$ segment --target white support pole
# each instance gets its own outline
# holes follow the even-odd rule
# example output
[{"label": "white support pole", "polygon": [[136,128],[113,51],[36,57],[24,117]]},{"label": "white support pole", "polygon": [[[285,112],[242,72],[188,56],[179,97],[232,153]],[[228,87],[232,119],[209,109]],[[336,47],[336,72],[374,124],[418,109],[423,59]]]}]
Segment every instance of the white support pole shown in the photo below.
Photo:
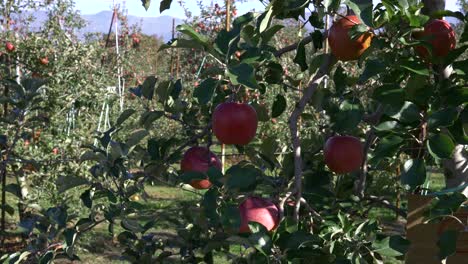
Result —
[{"label": "white support pole", "polygon": [[117,83],[120,105],[120,110],[122,113],[123,109],[123,99],[122,101],[123,93],[121,83],[121,72],[120,59],[119,40],[118,22],[118,18],[116,6],[114,4],[115,26],[115,37],[116,45],[117,65],[117,79],[118,85]]}]

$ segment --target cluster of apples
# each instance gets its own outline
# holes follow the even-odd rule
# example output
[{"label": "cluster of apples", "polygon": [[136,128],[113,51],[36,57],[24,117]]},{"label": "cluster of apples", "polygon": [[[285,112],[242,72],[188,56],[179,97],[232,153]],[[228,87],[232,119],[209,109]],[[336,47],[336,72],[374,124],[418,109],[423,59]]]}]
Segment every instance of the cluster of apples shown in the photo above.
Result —
[{"label": "cluster of apples", "polygon": [[[362,23],[357,16],[351,15],[342,18],[335,22],[329,30],[328,39],[332,54],[339,60],[344,61],[348,61],[357,60],[366,50],[370,46],[373,34],[369,32],[364,33],[358,38],[353,40],[349,36],[349,30],[355,25]],[[347,173],[355,171],[360,168],[363,161],[364,155],[361,143],[359,139],[351,136],[335,136],[328,139],[324,148],[324,154],[325,162],[329,169],[337,173]],[[455,48],[456,44],[456,38],[454,30],[446,21],[439,19],[435,19],[428,22],[425,26],[423,31],[413,34],[415,38],[427,41],[432,47],[432,58],[439,59],[447,56],[449,52]],[[430,62],[429,52],[425,46],[416,46],[415,50],[419,56]]]},{"label": "cluster of apples", "polygon": [[[15,45],[12,43],[8,41],[5,44],[5,50],[10,53],[14,52],[16,49]],[[39,62],[43,65],[48,65],[49,61],[47,57],[41,57],[43,58],[39,58]]]},{"label": "cluster of apples", "polygon": [[[255,110],[250,104],[231,102],[226,102],[217,106],[212,117],[212,130],[218,140],[224,144],[230,144],[245,145],[251,142],[255,136],[258,124],[258,118]],[[279,223],[279,211],[277,206],[271,201],[262,197],[250,196],[245,199],[239,206],[239,210],[241,219],[240,233],[248,233],[250,230],[248,223],[253,221],[261,224],[266,227],[269,231],[273,230]],[[186,172],[194,171],[206,173],[211,166],[221,170],[222,164],[218,157],[206,147],[195,146],[186,151],[181,162],[181,171]],[[209,189],[213,184],[207,179],[201,179],[199,180],[191,180],[190,185],[196,189]]]},{"label": "cluster of apples", "polygon": [[[328,40],[332,53],[338,60],[345,61],[357,60],[371,44],[373,34],[369,32],[364,33],[357,39],[351,39],[348,34],[350,29],[355,25],[363,24],[356,15],[350,15],[342,18],[333,23],[333,24],[329,31]],[[426,40],[432,47],[432,57],[438,59],[447,56],[449,52],[455,48],[456,44],[456,37],[453,29],[447,21],[440,19],[435,19],[429,21],[425,26],[423,31],[417,32],[412,35],[417,39]],[[419,56],[426,60],[429,60],[429,53],[426,47],[422,46],[416,46],[415,49]]]}]

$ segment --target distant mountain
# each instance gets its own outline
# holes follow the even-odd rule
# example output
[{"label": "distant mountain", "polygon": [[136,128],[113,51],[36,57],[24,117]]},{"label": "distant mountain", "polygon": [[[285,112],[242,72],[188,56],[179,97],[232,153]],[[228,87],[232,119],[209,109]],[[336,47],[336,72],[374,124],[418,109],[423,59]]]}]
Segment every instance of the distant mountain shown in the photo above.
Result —
[{"label": "distant mountain", "polygon": [[[172,31],[172,27],[173,17],[168,16],[152,17],[140,17],[128,15],[128,21],[129,25],[135,25],[141,26],[142,33],[149,35],[156,35],[161,37],[166,41],[171,39]],[[109,29],[110,24],[112,17],[112,11],[102,11],[98,13],[93,15],[82,15],[83,19],[84,19],[89,23],[83,31],[83,33],[96,32],[100,32],[107,33]],[[182,23],[182,19],[175,18],[175,24],[178,25]]]},{"label": "distant mountain", "polygon": [[[149,17],[140,17],[129,15],[128,18],[129,25],[136,25],[140,26],[143,33],[149,35],[154,35],[162,37],[165,42],[171,39],[172,23],[173,17],[169,16]],[[106,33],[108,32],[112,16],[112,11],[102,11],[93,15],[82,15],[82,18],[87,21],[87,25],[78,35],[95,32]],[[33,15],[35,19],[31,26],[31,30],[37,30],[47,18],[47,13],[44,11],[36,11]],[[455,24],[459,23],[459,21],[452,17],[446,17],[445,19],[449,22]],[[175,24],[178,25],[184,22],[180,19],[175,17]],[[313,30],[309,23],[304,27],[309,31]],[[306,16],[307,20],[310,14],[307,11]],[[32,15],[26,13],[24,16]]]}]

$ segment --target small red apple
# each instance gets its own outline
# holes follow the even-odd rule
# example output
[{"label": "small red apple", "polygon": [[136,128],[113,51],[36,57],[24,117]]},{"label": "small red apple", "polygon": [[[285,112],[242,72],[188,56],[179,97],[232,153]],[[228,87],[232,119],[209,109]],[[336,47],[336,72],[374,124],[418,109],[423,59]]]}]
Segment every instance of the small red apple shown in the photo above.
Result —
[{"label": "small red apple", "polygon": [[15,46],[10,42],[6,42],[6,43],[5,47],[8,52],[13,52],[15,50]]},{"label": "small red apple", "polygon": [[24,146],[27,147],[30,145],[30,141],[26,139],[25,141],[24,139]]},{"label": "small red apple", "polygon": [[224,144],[229,144],[246,145],[255,137],[258,124],[257,114],[254,108],[248,104],[232,102],[226,102],[228,103],[223,103],[217,106],[213,113],[212,120],[212,128],[213,132],[219,141]]},{"label": "small red apple", "polygon": [[275,124],[277,123],[277,119],[276,118],[272,118],[271,121],[274,125]]},{"label": "small red apple", "polygon": [[239,60],[241,56],[242,55],[240,51],[236,51],[235,54],[235,55]]},{"label": "small red apple", "polygon": [[274,203],[269,200],[259,197],[249,197],[239,205],[239,209],[241,218],[241,224],[239,232],[242,233],[246,233],[250,232],[249,222],[257,222],[261,224],[269,231],[273,230],[278,226],[279,222],[279,209]]},{"label": "small red apple", "polygon": [[[204,173],[207,172],[210,167],[215,167],[221,170],[221,162],[215,154],[211,152],[208,148],[202,147],[193,147],[186,151],[181,162],[181,170],[184,172],[195,171]],[[198,189],[207,189],[211,187],[211,183],[207,178],[202,180],[193,180],[190,184],[193,188]]]},{"label": "small red apple", "polygon": [[[427,37],[429,42],[432,46],[432,55],[437,58],[439,58],[447,56],[449,52],[455,48],[456,44],[456,39],[455,32],[448,22],[444,20],[439,19],[435,19],[425,25],[423,32],[419,34],[415,34],[415,38]],[[414,48],[421,57],[426,58],[428,57],[428,52],[425,46],[418,46]]]},{"label": "small red apple", "polygon": [[60,150],[56,147],[54,148],[53,149],[53,153],[54,155],[58,155],[59,151]]},{"label": "small red apple", "polygon": [[195,81],[194,86],[197,87],[199,86],[199,82],[197,81]]},{"label": "small red apple", "polygon": [[336,173],[347,173],[355,171],[359,169],[363,161],[364,157],[363,148],[361,143],[359,139],[355,137],[349,136],[333,136],[328,139],[325,144],[324,149],[324,154],[325,162],[330,170]]},{"label": "small red apple", "polygon": [[44,58],[40,58],[40,63],[43,65],[47,65],[49,62],[48,58],[46,57],[42,57]]}]

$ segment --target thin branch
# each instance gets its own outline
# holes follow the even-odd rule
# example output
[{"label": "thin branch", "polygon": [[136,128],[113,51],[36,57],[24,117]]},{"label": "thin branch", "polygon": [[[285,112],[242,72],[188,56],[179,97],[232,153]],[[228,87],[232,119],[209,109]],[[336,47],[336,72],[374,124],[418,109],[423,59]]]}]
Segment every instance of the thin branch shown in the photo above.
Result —
[{"label": "thin branch", "polygon": [[368,171],[368,158],[367,158],[370,147],[373,143],[376,138],[375,133],[373,129],[371,129],[367,132],[365,144],[363,152],[363,161],[361,165],[361,169],[359,178],[355,183],[355,194],[359,197],[364,197],[364,193]]},{"label": "thin branch", "polygon": [[[311,99],[315,91],[320,84],[325,78],[329,72],[329,71],[335,60],[332,55],[328,54],[325,58],[320,68],[316,74],[311,79],[299,102],[297,104],[289,119],[289,129],[290,127],[294,156],[294,188],[296,192],[296,201],[300,201],[302,197],[302,169],[301,144],[298,132],[298,121],[300,116],[303,112],[306,106]],[[295,207],[294,216],[295,221],[297,222],[299,218],[299,212],[301,203],[297,202]]]},{"label": "thin branch", "polygon": [[314,216],[321,221],[323,221],[323,217],[313,208],[310,205],[305,199],[301,197],[300,202],[300,203],[304,205],[307,210],[312,213],[313,217]]}]

